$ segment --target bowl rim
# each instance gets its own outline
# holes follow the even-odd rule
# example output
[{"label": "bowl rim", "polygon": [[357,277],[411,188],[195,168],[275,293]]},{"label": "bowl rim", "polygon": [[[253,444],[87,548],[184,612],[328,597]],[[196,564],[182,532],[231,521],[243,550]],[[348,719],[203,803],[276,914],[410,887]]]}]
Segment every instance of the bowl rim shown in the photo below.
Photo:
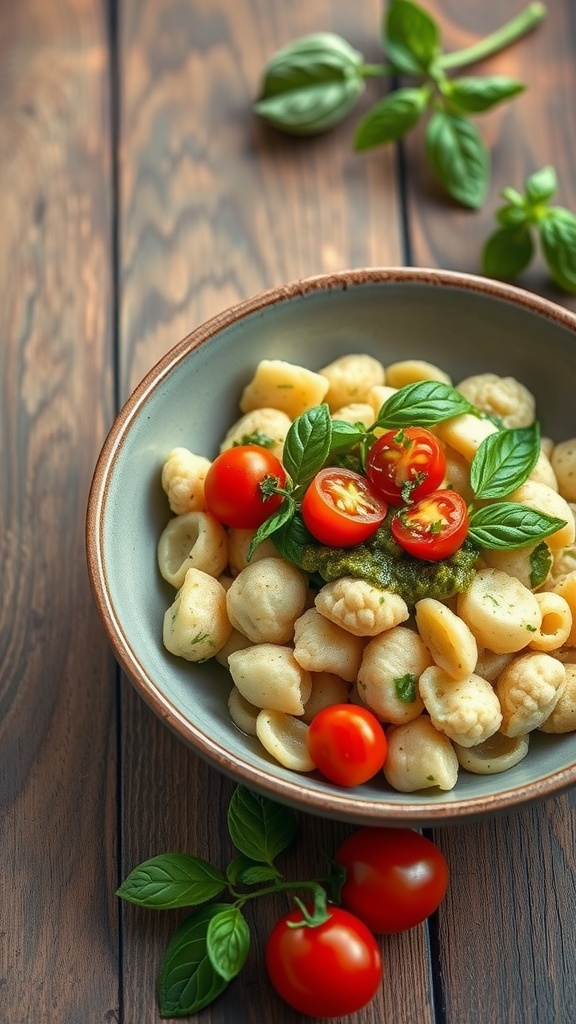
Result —
[{"label": "bowl rim", "polygon": [[363,797],[361,791],[321,792],[304,788],[297,773],[289,780],[270,776],[266,771],[235,756],[191,722],[160,689],[145,670],[129,642],[113,604],[108,588],[103,542],[105,510],[111,477],[120,451],[131,424],[151,394],[188,354],[224,329],[264,309],[312,293],[346,289],[369,284],[410,283],[454,288],[485,294],[516,305],[576,331],[576,314],[544,297],[511,284],[463,272],[420,267],[373,267],[317,274],[264,290],[231,306],[202,323],[167,351],[149,370],[118,411],[97,458],[88,494],[85,529],[85,545],[88,573],[93,597],[115,657],[140,695],[163,722],[193,750],[227,776],[268,797],[317,815],[355,823],[429,826],[466,821],[507,812],[560,793],[576,783],[576,764],[499,793],[412,805],[406,793],[406,804]]}]

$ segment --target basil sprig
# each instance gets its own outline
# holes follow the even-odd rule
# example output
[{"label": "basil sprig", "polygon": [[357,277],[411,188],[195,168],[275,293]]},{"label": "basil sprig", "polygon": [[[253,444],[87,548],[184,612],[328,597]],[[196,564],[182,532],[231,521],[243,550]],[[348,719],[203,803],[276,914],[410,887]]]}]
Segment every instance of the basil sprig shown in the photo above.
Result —
[{"label": "basil sprig", "polygon": [[451,72],[496,53],[535,27],[547,13],[543,3],[533,2],[503,26],[470,48],[444,53],[439,23],[427,10],[412,0],[395,0],[389,5],[381,27],[381,42],[389,64],[366,64],[362,55],[334,32],[317,33],[299,38],[276,53],[266,65],[259,97],[254,106],[255,112],[276,127],[292,134],[309,135],[325,131],[344,119],[358,102],[369,76],[407,76],[418,81],[394,88],[368,110],[358,123],[353,146],[358,151],[400,140],[425,116],[429,116],[426,132],[426,154],[431,167],[443,188],[462,205],[477,209],[484,202],[490,178],[490,155],[481,135],[471,119],[520,94],[526,88],[521,81],[500,75],[453,78]]},{"label": "basil sprig", "polygon": [[[324,880],[285,881],[275,861],[296,839],[297,819],[291,810],[239,785],[234,791],[228,809],[227,821],[230,838],[237,852],[227,866],[225,874],[202,858],[182,853],[167,853],[149,859],[133,869],[116,892],[119,897],[144,907],[159,909],[190,907],[197,908],[182,921],[166,947],[159,971],[158,1000],[160,1015],[164,1017],[186,1017],[197,1013],[212,1002],[242,970],[250,951],[251,943],[250,927],[243,912],[243,905],[250,900],[284,891],[309,890],[314,909],[303,916],[302,926],[315,926],[328,918],[327,889],[337,896],[343,880],[341,865],[335,865]],[[229,902],[213,902],[226,889],[231,898]]]},{"label": "basil sprig", "polygon": [[540,425],[536,422],[527,428],[503,429],[486,437],[481,443],[472,462],[470,472],[470,485],[477,499],[485,499],[505,497],[518,488],[527,478],[537,463],[540,451]]},{"label": "basil sprig", "polygon": [[494,278],[512,279],[522,272],[530,263],[536,251],[536,242],[540,243],[540,248],[551,277],[560,288],[568,292],[576,293],[576,216],[569,210],[561,206],[549,205],[557,190],[557,176],[553,167],[547,165],[525,178],[523,195],[511,186],[501,190],[501,197],[507,201],[496,211],[496,218],[500,226],[489,237],[484,246],[481,260],[483,273]]}]

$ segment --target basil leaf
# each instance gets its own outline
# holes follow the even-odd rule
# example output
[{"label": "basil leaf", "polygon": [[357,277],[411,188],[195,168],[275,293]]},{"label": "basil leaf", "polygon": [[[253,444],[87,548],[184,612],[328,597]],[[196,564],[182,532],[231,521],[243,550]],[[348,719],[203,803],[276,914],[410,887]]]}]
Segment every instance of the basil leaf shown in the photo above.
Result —
[{"label": "basil leaf", "polygon": [[[496,278],[508,279],[513,278],[523,270],[530,262],[534,253],[534,246],[529,227],[525,224],[517,227],[505,226],[495,231],[487,240],[482,251],[481,262],[482,271],[485,275]],[[523,213],[524,221],[527,216]]]},{"label": "basil leaf", "polygon": [[434,424],[464,413],[476,411],[469,401],[459,392],[449,385],[436,381],[418,381],[400,389],[387,400],[379,411],[375,426],[382,428],[389,428],[416,425],[425,426]]},{"label": "basil leaf", "polygon": [[325,131],[342,120],[353,108],[364,89],[364,81],[361,71],[364,57],[340,37],[332,33],[314,33],[294,41],[276,53],[266,66],[260,95],[253,110],[276,127],[292,134],[310,135]]},{"label": "basil leaf", "polygon": [[449,194],[464,206],[476,209],[483,205],[489,182],[489,155],[480,135],[474,124],[465,117],[454,115],[444,111],[438,111],[429,121],[426,134],[426,153],[431,166],[437,178]]},{"label": "basil leaf", "polygon": [[228,982],[238,975],[245,963],[250,949],[250,929],[243,915],[238,907],[230,906],[211,918],[208,925],[206,941],[208,955],[213,968],[224,980]]},{"label": "basil leaf", "polygon": [[540,453],[540,425],[536,422],[525,428],[504,429],[488,436],[481,442],[471,464],[470,471],[470,483],[475,496],[480,499],[499,498],[510,494],[526,480],[536,464]]},{"label": "basil leaf", "polygon": [[303,553],[306,548],[317,543],[307,529],[299,512],[297,513],[273,535],[273,542],[280,555],[297,566],[303,567]]},{"label": "basil leaf", "polygon": [[430,98],[430,90],[424,86],[420,88],[404,88],[393,91],[382,100],[374,105],[360,121],[355,135],[354,144],[355,149],[360,151],[396,140],[402,137],[414,127],[427,106]]},{"label": "basil leaf", "polygon": [[272,535],[291,519],[295,512],[296,508],[296,502],[292,497],[286,496],[279,507],[256,531],[251,540],[247,553],[247,561],[249,562],[257,546],[263,541]]},{"label": "basil leaf", "polygon": [[234,792],[228,808],[228,828],[232,841],[239,851],[255,861],[272,865],[276,856],[293,842],[297,829],[296,818],[290,809],[252,792],[242,786],[238,786]]},{"label": "basil leaf", "polygon": [[556,173],[553,167],[546,166],[541,169],[528,176],[525,181],[525,190],[526,196],[530,203],[534,205],[545,202],[553,196],[557,187],[557,180]]},{"label": "basil leaf", "polygon": [[115,894],[121,898],[138,905],[158,909],[163,909],[198,905],[216,897],[226,887],[226,880],[222,874],[208,862],[196,856],[179,853],[167,853],[148,859],[131,871]]},{"label": "basil leaf", "polygon": [[390,6],[384,24],[384,47],[389,58],[398,70],[411,75],[425,73],[440,51],[440,34],[437,22],[421,7],[409,0],[395,0]]},{"label": "basil leaf", "polygon": [[527,546],[552,534],[565,525],[565,521],[533,509],[523,504],[511,502],[496,502],[474,512],[470,518],[468,538],[481,547],[491,549],[514,549]]},{"label": "basil leaf", "polygon": [[540,239],[544,257],[551,275],[558,286],[566,291],[576,293],[576,218],[569,210],[559,207],[551,207],[547,216],[539,222]]},{"label": "basil leaf", "polygon": [[519,227],[527,223],[529,215],[525,206],[519,207],[515,205],[506,205],[496,210],[496,219],[502,225],[508,227]]},{"label": "basil leaf", "polygon": [[329,454],[331,444],[332,424],[328,405],[324,403],[302,414],[291,424],[285,439],[283,453],[283,465],[295,485],[306,487],[316,474],[324,465]]},{"label": "basil leaf", "polygon": [[228,981],[214,969],[209,958],[207,948],[207,934],[210,921],[219,914],[229,909],[229,904],[209,904],[185,919],[173,935],[166,949],[160,968],[158,986],[158,998],[160,1015],[164,1017],[180,1017],[192,1015],[211,1003],[228,986]]},{"label": "basil leaf", "polygon": [[247,867],[241,872],[240,881],[245,885],[253,885],[264,882],[275,881],[281,877],[279,872],[273,867],[263,864],[254,864],[253,866]]},{"label": "basil leaf", "polygon": [[537,589],[547,578],[549,574],[552,561],[552,554],[547,544],[543,541],[534,548],[530,555],[530,584],[533,589]]},{"label": "basil leaf", "polygon": [[471,77],[461,77],[455,80],[449,80],[443,91],[450,101],[458,107],[460,112],[467,114],[478,114],[489,110],[499,103],[505,101],[525,90],[525,86],[521,81],[505,76]]},{"label": "basil leaf", "polygon": [[329,454],[348,448],[360,443],[366,435],[366,431],[362,424],[351,424],[343,420],[331,420],[331,441]]}]

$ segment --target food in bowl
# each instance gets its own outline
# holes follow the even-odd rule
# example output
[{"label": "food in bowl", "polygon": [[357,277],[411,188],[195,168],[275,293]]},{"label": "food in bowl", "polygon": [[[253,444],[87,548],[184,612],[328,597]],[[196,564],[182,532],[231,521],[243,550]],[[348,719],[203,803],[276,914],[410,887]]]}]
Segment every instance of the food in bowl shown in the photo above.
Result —
[{"label": "food in bowl", "polygon": [[305,773],[319,769],[332,782],[351,787],[383,772],[387,785],[402,793],[455,789],[460,771],[489,776],[510,769],[527,756],[532,731],[562,734],[576,730],[576,596],[575,519],[576,439],[542,442],[535,398],[523,382],[488,371],[471,375],[454,387],[446,369],[416,358],[387,365],[367,353],[348,353],[317,370],[280,360],[261,359],[241,395],[240,405],[213,461],[179,446],[169,453],[162,469],[162,485],[173,513],[158,541],[158,564],[163,578],[178,589],[164,615],[163,642],[169,652],[197,664],[214,658],[230,672],[232,685],[227,705],[234,723],[286,769]]}]

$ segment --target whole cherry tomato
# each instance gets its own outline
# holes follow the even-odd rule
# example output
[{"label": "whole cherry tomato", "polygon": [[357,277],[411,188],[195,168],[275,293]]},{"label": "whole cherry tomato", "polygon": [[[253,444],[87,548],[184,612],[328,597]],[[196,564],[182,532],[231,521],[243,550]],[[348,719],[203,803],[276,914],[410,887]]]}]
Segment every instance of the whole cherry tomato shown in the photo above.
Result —
[{"label": "whole cherry tomato", "polygon": [[463,544],[468,532],[469,520],[466,502],[458,492],[448,489],[442,489],[429,494],[413,505],[406,506],[397,512],[392,519],[390,526],[393,537],[402,548],[412,555],[423,560],[436,561],[450,556]]},{"label": "whole cherry tomato", "polygon": [[351,704],[336,704],[324,708],[315,715],[310,724],[307,737],[308,751],[314,764],[325,777],[336,784],[348,787],[359,785],[373,777],[382,769],[387,753],[387,742],[383,728],[373,713],[367,708]]},{"label": "whole cherry tomato", "polygon": [[207,510],[222,523],[228,526],[245,529],[257,529],[280,505],[284,496],[274,493],[265,498],[260,486],[265,479],[273,478],[279,487],[285,487],[286,474],[280,461],[267,449],[254,445],[241,445],[226,450],[216,457],[207,472],[204,483],[204,490]]},{"label": "whole cherry tomato", "polygon": [[449,877],[448,865],[440,849],[431,841],[414,830],[402,828],[366,827],[356,831],[343,842],[335,854],[335,859],[346,868],[347,876],[341,891],[341,904],[360,918],[373,933],[390,934],[407,930],[422,922],[438,908],[446,893]]},{"label": "whole cherry tomato", "polygon": [[335,906],[328,905],[329,919],[322,924],[311,927],[306,924],[301,910],[293,910],[278,921],[268,938],[265,954],[265,962],[270,981],[278,993],[288,1004],[301,1013],[317,1017],[344,1017],[361,1009],[373,998],[381,982],[382,964],[380,949],[373,935],[362,921],[347,911]]},{"label": "whole cherry tomato", "polygon": [[437,489],[444,479],[446,472],[446,458],[442,447],[437,437],[427,429],[420,427],[408,427],[388,431],[377,439],[372,445],[367,456],[366,469],[368,477],[391,505],[399,505],[418,500],[422,497]]},{"label": "whole cherry tomato", "polygon": [[306,491],[302,502],[301,511],[306,527],[316,539],[327,545],[338,547],[353,546],[367,539],[380,525],[386,516],[387,504],[382,496],[377,493],[366,478],[351,470],[335,467],[326,467],[318,472]]}]

